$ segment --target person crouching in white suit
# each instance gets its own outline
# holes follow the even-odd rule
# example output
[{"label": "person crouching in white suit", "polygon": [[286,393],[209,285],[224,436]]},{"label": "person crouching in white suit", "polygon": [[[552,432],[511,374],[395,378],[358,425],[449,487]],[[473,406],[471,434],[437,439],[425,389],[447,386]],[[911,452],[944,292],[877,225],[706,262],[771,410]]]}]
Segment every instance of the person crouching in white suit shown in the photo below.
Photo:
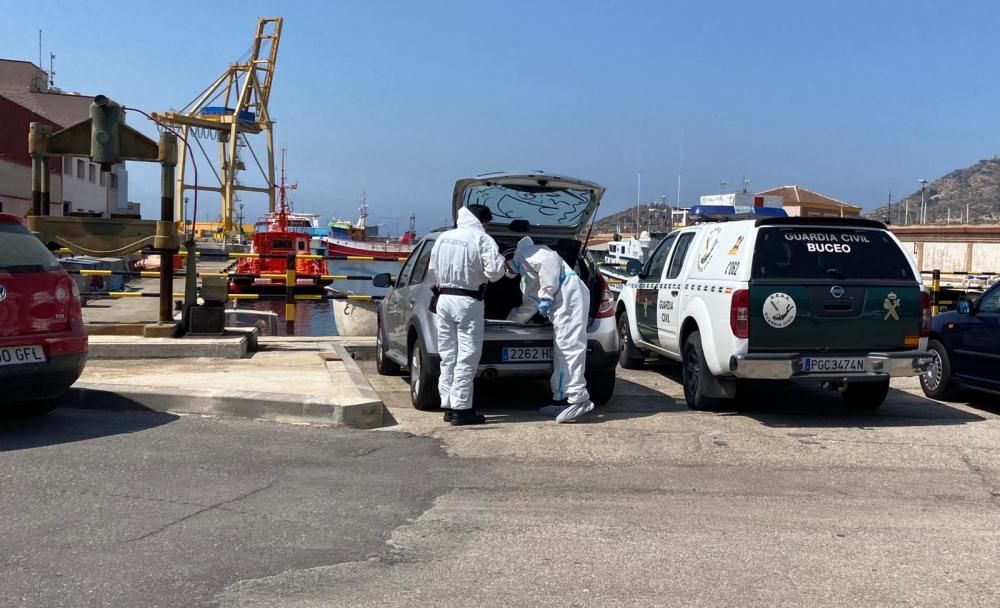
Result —
[{"label": "person crouching in white suit", "polygon": [[587,390],[585,374],[587,345],[587,323],[589,315],[590,295],[588,288],[576,273],[555,251],[544,245],[536,245],[530,237],[524,237],[517,244],[513,260],[513,269],[521,275],[524,298],[521,305],[510,312],[507,319],[524,324],[538,313],[552,321],[554,336],[554,369],[550,380],[554,402],[565,402],[569,405],[543,409],[543,414],[558,409],[557,422],[569,422],[595,408]]},{"label": "person crouching in white suit", "polygon": [[438,387],[445,420],[455,426],[484,423],[486,418],[473,410],[473,382],[481,358],[484,329],[484,299],[486,284],[498,280],[505,275],[505,261],[492,237],[486,234],[485,229],[492,217],[490,209],[481,205],[471,205],[458,211],[456,228],[445,232],[438,237],[433,245],[429,266],[435,277],[437,296],[434,321],[436,325],[438,350],[441,360]]}]

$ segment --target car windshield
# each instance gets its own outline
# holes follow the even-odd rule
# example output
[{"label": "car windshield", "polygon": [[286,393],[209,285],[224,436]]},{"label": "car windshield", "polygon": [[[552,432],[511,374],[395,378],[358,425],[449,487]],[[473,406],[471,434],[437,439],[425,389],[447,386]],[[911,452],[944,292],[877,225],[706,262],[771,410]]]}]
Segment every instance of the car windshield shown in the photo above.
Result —
[{"label": "car windshield", "polygon": [[593,195],[590,190],[509,184],[492,184],[488,183],[467,187],[464,192],[463,205],[481,204],[487,206],[493,214],[492,224],[508,225],[515,220],[526,220],[531,226],[549,226],[571,228],[580,227]]},{"label": "car windshield", "polygon": [[39,240],[20,224],[0,223],[0,272],[34,272],[59,269],[60,265],[58,261]]},{"label": "car windshield", "polygon": [[780,227],[759,230],[751,278],[760,279],[874,280],[915,280],[910,264],[900,247],[885,231],[845,228]]}]

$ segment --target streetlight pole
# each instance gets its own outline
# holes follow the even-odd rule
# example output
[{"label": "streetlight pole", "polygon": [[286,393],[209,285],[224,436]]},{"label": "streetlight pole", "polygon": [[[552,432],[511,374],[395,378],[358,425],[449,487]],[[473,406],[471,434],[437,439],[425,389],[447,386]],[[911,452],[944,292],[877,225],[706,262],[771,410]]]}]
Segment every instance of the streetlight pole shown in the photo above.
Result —
[{"label": "streetlight pole", "polygon": [[923,179],[918,180],[921,185],[921,223],[926,225],[926,202],[925,195],[926,185],[929,180]]}]

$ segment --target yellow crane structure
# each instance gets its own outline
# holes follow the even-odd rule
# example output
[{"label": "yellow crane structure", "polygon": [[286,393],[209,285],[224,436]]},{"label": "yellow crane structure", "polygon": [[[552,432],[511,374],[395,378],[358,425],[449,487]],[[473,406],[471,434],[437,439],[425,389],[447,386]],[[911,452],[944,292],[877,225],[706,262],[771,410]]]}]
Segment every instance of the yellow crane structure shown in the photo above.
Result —
[{"label": "yellow crane structure", "polygon": [[[183,206],[186,192],[192,190],[218,192],[221,196],[221,224],[227,235],[233,232],[234,204],[240,191],[268,194],[268,212],[275,211],[275,171],[273,125],[268,107],[283,22],[283,17],[259,18],[252,45],[243,58],[233,64],[182,110],[153,114],[160,123],[178,128],[182,137],[178,143],[178,162],[175,193],[175,218],[185,217]],[[218,184],[205,182],[204,172],[200,177],[198,185],[186,183],[190,160],[188,147],[196,143],[201,149]],[[245,149],[249,151],[267,184],[262,187],[241,183],[239,174],[247,168],[240,152]],[[247,139],[251,135],[263,135],[266,141],[266,159],[262,164]],[[218,145],[218,168],[198,142],[191,142],[194,137],[216,141]]]}]

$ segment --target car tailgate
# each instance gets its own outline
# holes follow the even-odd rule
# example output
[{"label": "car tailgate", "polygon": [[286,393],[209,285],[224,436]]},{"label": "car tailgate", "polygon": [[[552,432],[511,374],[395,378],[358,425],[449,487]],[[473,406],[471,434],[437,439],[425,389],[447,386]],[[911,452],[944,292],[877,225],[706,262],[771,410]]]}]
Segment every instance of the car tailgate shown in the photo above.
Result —
[{"label": "car tailgate", "polygon": [[785,283],[752,282],[750,289],[750,321],[749,348],[751,352],[791,352],[812,351],[829,352],[890,351],[916,348],[918,344],[921,319],[921,294],[918,285],[902,286],[852,285],[837,283],[801,285]]}]

